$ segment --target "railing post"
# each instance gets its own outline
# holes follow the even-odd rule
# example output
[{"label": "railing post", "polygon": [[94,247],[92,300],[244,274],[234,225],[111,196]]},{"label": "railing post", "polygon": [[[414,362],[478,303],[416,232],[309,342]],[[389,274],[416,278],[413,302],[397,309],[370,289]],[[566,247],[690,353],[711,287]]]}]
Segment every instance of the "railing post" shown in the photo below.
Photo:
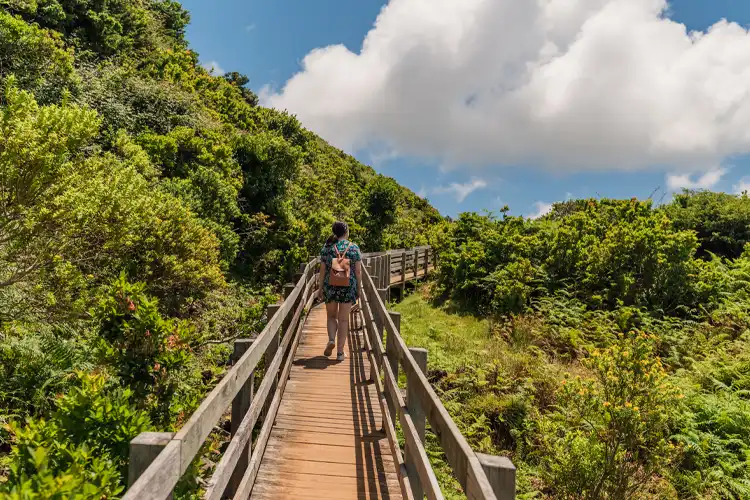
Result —
[{"label": "railing post", "polygon": [[515,500],[516,486],[516,469],[509,458],[505,457],[488,455],[480,453],[475,453],[498,500]]},{"label": "railing post", "polygon": [[[401,274],[401,283],[402,291],[405,290],[406,282],[406,261],[407,255],[406,251],[403,251],[402,254],[401,267],[402,265]],[[401,296],[403,300],[403,291]]]},{"label": "railing post", "polygon": [[[399,362],[397,346],[395,336],[388,332],[386,339],[386,357],[394,376],[394,378],[398,383],[399,375]],[[388,406],[391,419],[392,422],[396,422],[396,401],[387,393],[388,399]],[[396,333],[399,335],[401,323],[401,316],[399,312],[389,311],[389,314],[393,322],[396,329]],[[394,390],[399,390],[397,386]]]},{"label": "railing post", "polygon": [[[254,372],[252,372],[249,377],[233,400],[231,412],[231,436],[233,438],[237,431],[241,422],[252,404],[254,385]],[[248,466],[250,443],[248,443],[244,449],[233,473],[225,494],[226,496],[233,497],[241,481]],[[232,358],[234,364],[249,350],[255,339],[237,339],[234,344],[234,350]]]},{"label": "railing post", "polygon": [[429,248],[425,248],[424,263],[424,274],[425,278],[428,274],[429,262]]},{"label": "railing post", "polygon": [[386,279],[386,283],[384,284],[384,288],[390,288],[391,282],[392,271],[391,270],[391,254],[387,253],[385,257],[385,261],[386,273],[385,272]]},{"label": "railing post", "polygon": [[419,260],[419,250],[415,248],[414,255],[414,262],[413,266],[414,270],[414,279],[416,280],[418,276]]},{"label": "railing post", "polygon": [[[277,331],[273,335],[264,355],[264,364],[266,368],[266,371],[263,376],[266,377],[274,377],[276,380],[276,374],[271,374],[267,372],[267,368],[271,363],[278,349],[279,343],[279,332]],[[264,420],[265,418],[277,386],[277,380],[274,381],[268,397],[264,403],[262,414]],[[267,306],[267,318],[269,322],[277,313],[282,306],[281,303]],[[285,298],[287,295],[286,286],[284,292]],[[285,328],[282,327],[282,333]]]},{"label": "railing post", "polygon": [[384,263],[385,265],[384,258],[382,255],[378,257],[378,269],[379,283],[378,288],[380,289],[385,288],[383,284],[385,280]]},{"label": "railing post", "polygon": [[[129,448],[128,481],[128,487],[132,486],[157,457],[162,450],[169,444],[170,440],[174,437],[174,433],[154,432],[143,432],[130,441]],[[168,498],[172,499],[171,493]]]},{"label": "railing post", "polygon": [[[420,402],[418,393],[414,386],[419,383],[418,380],[407,380],[407,393],[406,400],[407,408],[419,436],[420,441],[424,444],[426,431],[426,417],[425,412]],[[414,451],[406,444],[405,449],[404,458],[414,498],[421,499],[424,497],[424,491],[416,468],[414,462]],[[409,350],[422,373],[426,374],[427,370],[427,366],[428,350],[420,348],[410,348]]]},{"label": "railing post", "polygon": [[[378,294],[386,307],[388,306],[389,294],[389,290],[386,288],[381,288],[377,290]],[[382,336],[382,331],[381,333],[381,338]]]}]

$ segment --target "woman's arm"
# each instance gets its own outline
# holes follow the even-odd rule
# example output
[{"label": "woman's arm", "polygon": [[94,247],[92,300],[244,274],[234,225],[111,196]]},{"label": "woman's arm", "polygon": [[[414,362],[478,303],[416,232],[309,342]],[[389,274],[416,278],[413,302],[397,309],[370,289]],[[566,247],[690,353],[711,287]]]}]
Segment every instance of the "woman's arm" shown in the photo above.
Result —
[{"label": "woman's arm", "polygon": [[320,269],[318,279],[318,289],[317,294],[318,298],[322,298],[323,294],[323,289],[324,279],[327,267],[325,262],[321,258]]}]

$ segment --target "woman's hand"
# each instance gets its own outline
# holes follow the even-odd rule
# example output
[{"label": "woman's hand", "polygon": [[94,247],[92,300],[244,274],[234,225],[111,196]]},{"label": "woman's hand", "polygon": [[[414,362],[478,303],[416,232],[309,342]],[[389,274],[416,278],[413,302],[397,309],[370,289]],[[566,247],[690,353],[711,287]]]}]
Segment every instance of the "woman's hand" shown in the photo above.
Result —
[{"label": "woman's hand", "polygon": [[316,291],[315,297],[317,300],[322,301],[323,299],[323,290],[324,289],[320,288]]}]

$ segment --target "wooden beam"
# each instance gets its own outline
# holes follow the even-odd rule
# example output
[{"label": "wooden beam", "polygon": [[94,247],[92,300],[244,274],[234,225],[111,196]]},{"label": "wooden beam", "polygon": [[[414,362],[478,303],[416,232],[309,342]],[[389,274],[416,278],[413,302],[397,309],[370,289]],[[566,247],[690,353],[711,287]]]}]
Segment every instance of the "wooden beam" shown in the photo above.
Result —
[{"label": "wooden beam", "polygon": [[[220,499],[231,474],[234,470],[244,448],[251,438],[253,430],[261,413],[266,407],[265,403],[268,399],[269,394],[277,394],[270,391],[276,386],[277,378],[276,376],[284,358],[284,352],[293,339],[297,337],[305,322],[299,321],[301,313],[305,306],[305,302],[301,301],[295,314],[293,322],[294,330],[286,333],[280,348],[266,369],[266,373],[260,385],[256,396],[242,421],[236,434],[230,443],[211,477],[204,499],[215,500]],[[272,400],[264,417],[264,426],[268,420],[273,421],[275,414]],[[308,283],[305,292],[305,299],[310,294],[312,283]],[[242,479],[235,489],[238,497],[241,490]],[[243,471],[243,479],[247,472],[249,465]],[[280,382],[285,387],[286,379]]]},{"label": "wooden beam", "polygon": [[[231,433],[232,439],[236,435],[242,421],[249,409],[253,400],[254,380],[254,372],[253,372],[235,397],[232,403],[231,424]],[[243,449],[233,472],[230,482],[224,496],[233,497],[237,487],[241,480],[248,463],[251,442],[248,442]],[[254,339],[239,339],[234,342],[233,363],[236,363],[247,351],[252,345]]]},{"label": "wooden beam", "polygon": [[383,366],[385,382],[385,388],[396,408],[399,418],[403,435],[408,446],[413,450],[414,466],[423,485],[426,497],[430,500],[442,500],[443,498],[437,479],[430,465],[429,459],[419,437],[415,426],[404,401],[395,376],[388,363]]},{"label": "wooden beam", "polygon": [[508,457],[495,456],[478,453],[476,455],[489,481],[496,496],[500,500],[515,500],[516,490],[516,468]]},{"label": "wooden beam", "polygon": [[[289,376],[304,323],[300,323],[299,327],[294,336],[294,341],[284,367],[281,377],[279,387],[275,394],[270,408],[269,417],[263,424],[260,431],[255,448],[245,475],[237,493],[237,498],[249,498],[252,491],[273,426],[273,421],[278,411],[287,381]],[[302,302],[305,307],[309,308],[313,300],[312,296],[306,303]]]},{"label": "wooden beam", "polygon": [[[392,372],[397,380],[399,376],[399,355],[397,349],[396,335],[391,334],[389,333],[386,338],[386,348],[385,355]],[[395,326],[397,332],[400,332],[401,316],[399,312],[390,311],[389,314],[391,320]],[[389,398],[390,418],[395,421],[396,417],[396,405],[397,401]]]},{"label": "wooden beam", "polygon": [[123,500],[161,500],[170,498],[174,487],[177,483],[182,473],[180,467],[181,441],[172,439],[163,449],[153,461],[131,486],[123,496]]},{"label": "wooden beam", "polygon": [[[402,254],[402,259],[401,280],[401,284],[402,290],[405,290],[406,282],[406,252],[405,250]],[[402,294],[402,298],[403,300],[403,296]]]},{"label": "wooden beam", "polygon": [[[128,485],[132,486],[138,479],[149,467],[170,442],[175,433],[153,432],[143,432],[130,441],[129,448],[128,479]],[[172,497],[171,492],[167,498]]]},{"label": "wooden beam", "polygon": [[[407,394],[406,405],[413,421],[420,440],[423,445],[425,444],[426,424],[426,416],[414,387],[420,381],[407,379]],[[423,498],[424,493],[422,487],[414,462],[414,452],[408,444],[405,447],[405,463],[408,470],[414,498]],[[428,350],[419,348],[410,348],[409,350],[422,372],[422,373],[427,374],[427,368]]]},{"label": "wooden beam", "polygon": [[303,290],[305,284],[298,284],[288,299],[260,333],[251,347],[237,363],[224,377],[204,400],[185,425],[177,434],[174,439],[182,442],[180,449],[180,475],[186,471],[207,437],[220,417],[257,366],[263,354],[286,317],[292,309],[292,304]]}]

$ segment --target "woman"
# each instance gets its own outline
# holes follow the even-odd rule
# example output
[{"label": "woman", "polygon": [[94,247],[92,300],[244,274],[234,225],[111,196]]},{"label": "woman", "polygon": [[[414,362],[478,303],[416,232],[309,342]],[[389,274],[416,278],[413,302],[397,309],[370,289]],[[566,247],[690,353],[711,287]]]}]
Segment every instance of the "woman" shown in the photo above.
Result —
[{"label": "woman", "polygon": [[[325,300],[327,313],[327,326],[329,341],[324,352],[324,356],[330,356],[338,341],[337,361],[343,361],[345,357],[344,349],[349,329],[349,317],[352,307],[360,296],[361,284],[361,256],[359,247],[348,240],[349,231],[346,223],[339,221],[334,223],[332,228],[333,234],[327,241],[321,252],[321,261],[319,282],[323,284],[317,295]],[[350,260],[349,286],[329,286],[330,269],[335,258],[344,258]]]}]

